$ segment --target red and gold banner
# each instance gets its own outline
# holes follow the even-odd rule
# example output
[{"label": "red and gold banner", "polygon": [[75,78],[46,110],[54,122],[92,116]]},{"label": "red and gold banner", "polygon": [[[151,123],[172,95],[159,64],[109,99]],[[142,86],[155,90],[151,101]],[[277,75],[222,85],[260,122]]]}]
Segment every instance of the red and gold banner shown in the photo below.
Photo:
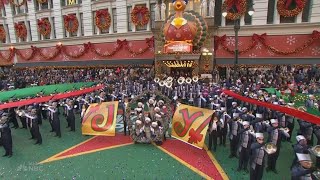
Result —
[{"label": "red and gold banner", "polygon": [[85,135],[90,135],[111,136],[115,136],[116,123],[116,119],[118,108],[118,100],[113,102],[95,103],[90,105],[85,114],[83,118],[82,127],[82,134]]},{"label": "red and gold banner", "polygon": [[173,118],[172,127],[172,136],[182,141],[202,149],[204,146],[204,142],[209,123],[211,119],[211,117],[214,111],[206,109],[185,105],[180,105],[176,111]]},{"label": "red and gold banner", "polygon": [[177,53],[181,52],[186,53],[191,53],[193,50],[193,45],[184,41],[175,41],[165,45],[164,48],[164,52],[167,53]]}]

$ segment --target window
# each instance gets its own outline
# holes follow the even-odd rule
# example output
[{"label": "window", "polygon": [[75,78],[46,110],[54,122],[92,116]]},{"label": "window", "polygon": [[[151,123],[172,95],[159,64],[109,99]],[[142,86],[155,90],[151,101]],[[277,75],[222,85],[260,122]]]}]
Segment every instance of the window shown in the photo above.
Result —
[{"label": "window", "polygon": [[232,20],[225,18],[225,22],[226,26],[234,25],[234,20]]},{"label": "window", "polygon": [[252,23],[252,16],[251,16],[248,14],[249,6],[253,4],[253,1],[252,3],[253,0],[248,0],[247,3],[249,5],[247,9],[247,13],[246,11],[244,18],[245,25],[251,25]]},{"label": "window", "polygon": [[80,15],[80,19],[81,29],[81,35],[84,36],[84,31],[83,18],[83,13],[78,14]]},{"label": "window", "polygon": [[214,18],[214,22],[215,26],[221,26],[222,10],[221,11],[222,5],[222,1],[218,1],[220,0],[216,1],[215,2],[215,7]]},{"label": "window", "polygon": [[64,37],[67,37],[65,38],[70,37],[76,37],[78,34],[79,29],[81,29],[80,24],[80,20],[78,19],[79,24],[78,29],[78,31],[72,33],[67,31],[64,26]]},{"label": "window", "polygon": [[[142,31],[147,30],[147,24],[143,26],[136,26],[136,31]],[[143,7],[147,6],[145,4],[143,5],[136,5],[139,6],[145,6]]]},{"label": "window", "polygon": [[[12,12],[13,10],[13,15],[21,14],[24,13],[28,13],[28,7],[26,2],[25,4],[20,6],[21,7],[16,7],[15,5],[11,4]],[[18,0],[15,0],[13,1],[17,4],[21,4],[20,3]]]},{"label": "window", "polygon": [[92,20],[93,24],[92,25],[93,27],[93,34],[97,34],[96,20],[95,18],[96,12],[97,11],[94,11],[92,12],[93,16],[92,14],[93,18],[93,22]]},{"label": "window", "polygon": [[270,0],[268,1],[268,5],[267,20],[267,24],[272,24],[274,23],[274,19],[275,5],[275,0]]},{"label": "window", "polygon": [[128,25],[128,31],[131,32],[132,30],[132,22],[131,18],[132,6],[128,6],[127,9],[127,16],[128,22],[127,27]]},{"label": "window", "polygon": [[1,9],[0,7],[0,17],[5,17],[6,15],[5,7],[4,5]]},{"label": "window", "polygon": [[5,26],[7,28],[5,28],[7,36],[6,35],[6,39],[7,41],[5,42],[10,43],[11,41],[9,30],[9,27],[7,23]]},{"label": "window", "polygon": [[[43,40],[50,39],[51,35],[50,32],[47,36],[43,36],[39,31],[38,36],[39,40]],[[50,23],[52,23],[50,21],[49,18],[46,18]],[[54,25],[51,24],[51,32],[52,30],[52,26]]]},{"label": "window", "polygon": [[310,14],[311,4],[312,6],[311,0],[307,0],[309,1],[306,1],[306,3],[302,13],[302,22],[309,22],[310,20]]},{"label": "window", "polygon": [[113,32],[116,33],[117,31],[117,13],[116,8],[113,8],[112,10],[112,14],[113,28]]},{"label": "window", "polygon": [[280,16],[280,23],[295,23],[296,19],[296,17],[286,17]]},{"label": "window", "polygon": [[[16,36],[16,40],[17,38],[18,42],[26,42],[26,38],[19,38],[17,35],[17,33],[15,29],[14,29]],[[19,24],[25,24],[25,25],[27,29],[27,34],[28,34],[28,30],[31,30],[29,29],[28,28],[28,24],[27,24],[24,22],[16,22]],[[29,35],[26,36],[28,37]]]},{"label": "window", "polygon": [[154,3],[152,4],[150,4],[150,8],[148,9],[151,9],[150,14],[151,22],[150,20],[151,24],[151,28],[155,28],[155,13],[154,8],[156,4]]},{"label": "window", "polygon": [[51,29],[53,33],[52,39],[53,37],[55,39],[56,38],[56,34],[55,23],[55,18],[53,17],[51,17]]},{"label": "window", "polygon": [[27,26],[26,27],[29,32],[28,36],[29,36],[30,41],[32,41],[32,34],[30,22],[31,21],[27,21]]}]

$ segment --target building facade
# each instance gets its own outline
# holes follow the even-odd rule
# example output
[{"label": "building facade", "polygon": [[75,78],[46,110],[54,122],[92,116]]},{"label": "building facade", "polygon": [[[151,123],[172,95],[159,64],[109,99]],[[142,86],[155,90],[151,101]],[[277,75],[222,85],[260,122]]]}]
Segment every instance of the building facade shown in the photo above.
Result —
[{"label": "building facade", "polygon": [[[0,65],[35,66],[53,65],[57,66],[74,65],[103,65],[116,66],[128,64],[145,65],[152,65],[159,54],[164,58],[172,59],[174,57],[164,57],[162,52],[163,46],[159,40],[163,21],[174,14],[171,0],[98,0],[94,1],[86,0],[11,0],[1,6],[0,21]],[[246,13],[240,17],[239,44],[239,64],[317,64],[320,59],[320,0],[301,0],[305,3],[302,11],[293,17],[284,17],[279,14],[278,7],[278,0],[255,0],[253,5],[255,12],[251,17]],[[208,52],[204,57],[202,52],[197,52],[199,56],[195,56],[200,63],[206,59],[209,63],[210,70],[215,65],[221,65],[233,64],[235,43],[234,30],[234,21],[222,16],[223,8],[232,0],[188,0],[187,10],[195,11],[203,16],[208,26],[207,41],[203,46]],[[149,11],[149,16],[147,24],[139,25],[132,23],[132,10],[139,11],[134,7],[143,7]],[[98,20],[102,25],[108,23],[107,28],[98,26]],[[246,5],[250,4],[253,0],[247,0]],[[138,14],[137,18],[143,18]]]}]

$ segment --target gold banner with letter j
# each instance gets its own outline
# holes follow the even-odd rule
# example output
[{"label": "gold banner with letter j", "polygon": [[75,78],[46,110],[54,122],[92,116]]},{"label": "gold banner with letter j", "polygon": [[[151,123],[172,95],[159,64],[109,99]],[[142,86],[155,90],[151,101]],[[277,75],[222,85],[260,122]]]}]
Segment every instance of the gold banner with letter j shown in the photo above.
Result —
[{"label": "gold banner with letter j", "polygon": [[85,135],[92,135],[111,136],[115,136],[116,123],[116,119],[118,108],[118,101],[113,101],[115,102],[109,102],[97,103],[91,104],[84,114],[82,124],[82,134]]},{"label": "gold banner with letter j", "polygon": [[180,105],[175,112],[172,123],[172,136],[182,141],[201,149],[204,147],[204,142],[211,117],[214,111],[212,110],[205,109],[192,106],[184,105]]}]

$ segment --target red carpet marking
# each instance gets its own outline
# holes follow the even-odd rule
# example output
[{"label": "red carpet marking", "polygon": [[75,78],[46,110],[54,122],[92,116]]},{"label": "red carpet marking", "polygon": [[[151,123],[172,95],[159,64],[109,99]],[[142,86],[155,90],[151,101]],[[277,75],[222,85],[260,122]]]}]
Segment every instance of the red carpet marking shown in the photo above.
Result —
[{"label": "red carpet marking", "polygon": [[[184,162],[179,161],[202,176],[208,176],[204,178],[211,178],[217,180],[221,180],[228,179],[228,178],[223,171],[220,166],[217,168],[212,158],[207,152],[206,150],[202,150],[194,147],[183,142],[178,140],[168,140],[164,142],[164,144],[159,148],[161,149],[162,148],[172,154]],[[202,172],[200,173],[196,172],[198,171]],[[192,166],[191,168],[188,166]]]},{"label": "red carpet marking", "polygon": [[40,163],[40,164],[49,162],[63,159],[77,156],[87,154],[104,150],[123,146],[133,144],[131,139],[130,136],[125,136],[121,134],[117,134],[117,135],[112,137],[108,136],[96,136],[70,148],[47,159],[41,162]]}]

